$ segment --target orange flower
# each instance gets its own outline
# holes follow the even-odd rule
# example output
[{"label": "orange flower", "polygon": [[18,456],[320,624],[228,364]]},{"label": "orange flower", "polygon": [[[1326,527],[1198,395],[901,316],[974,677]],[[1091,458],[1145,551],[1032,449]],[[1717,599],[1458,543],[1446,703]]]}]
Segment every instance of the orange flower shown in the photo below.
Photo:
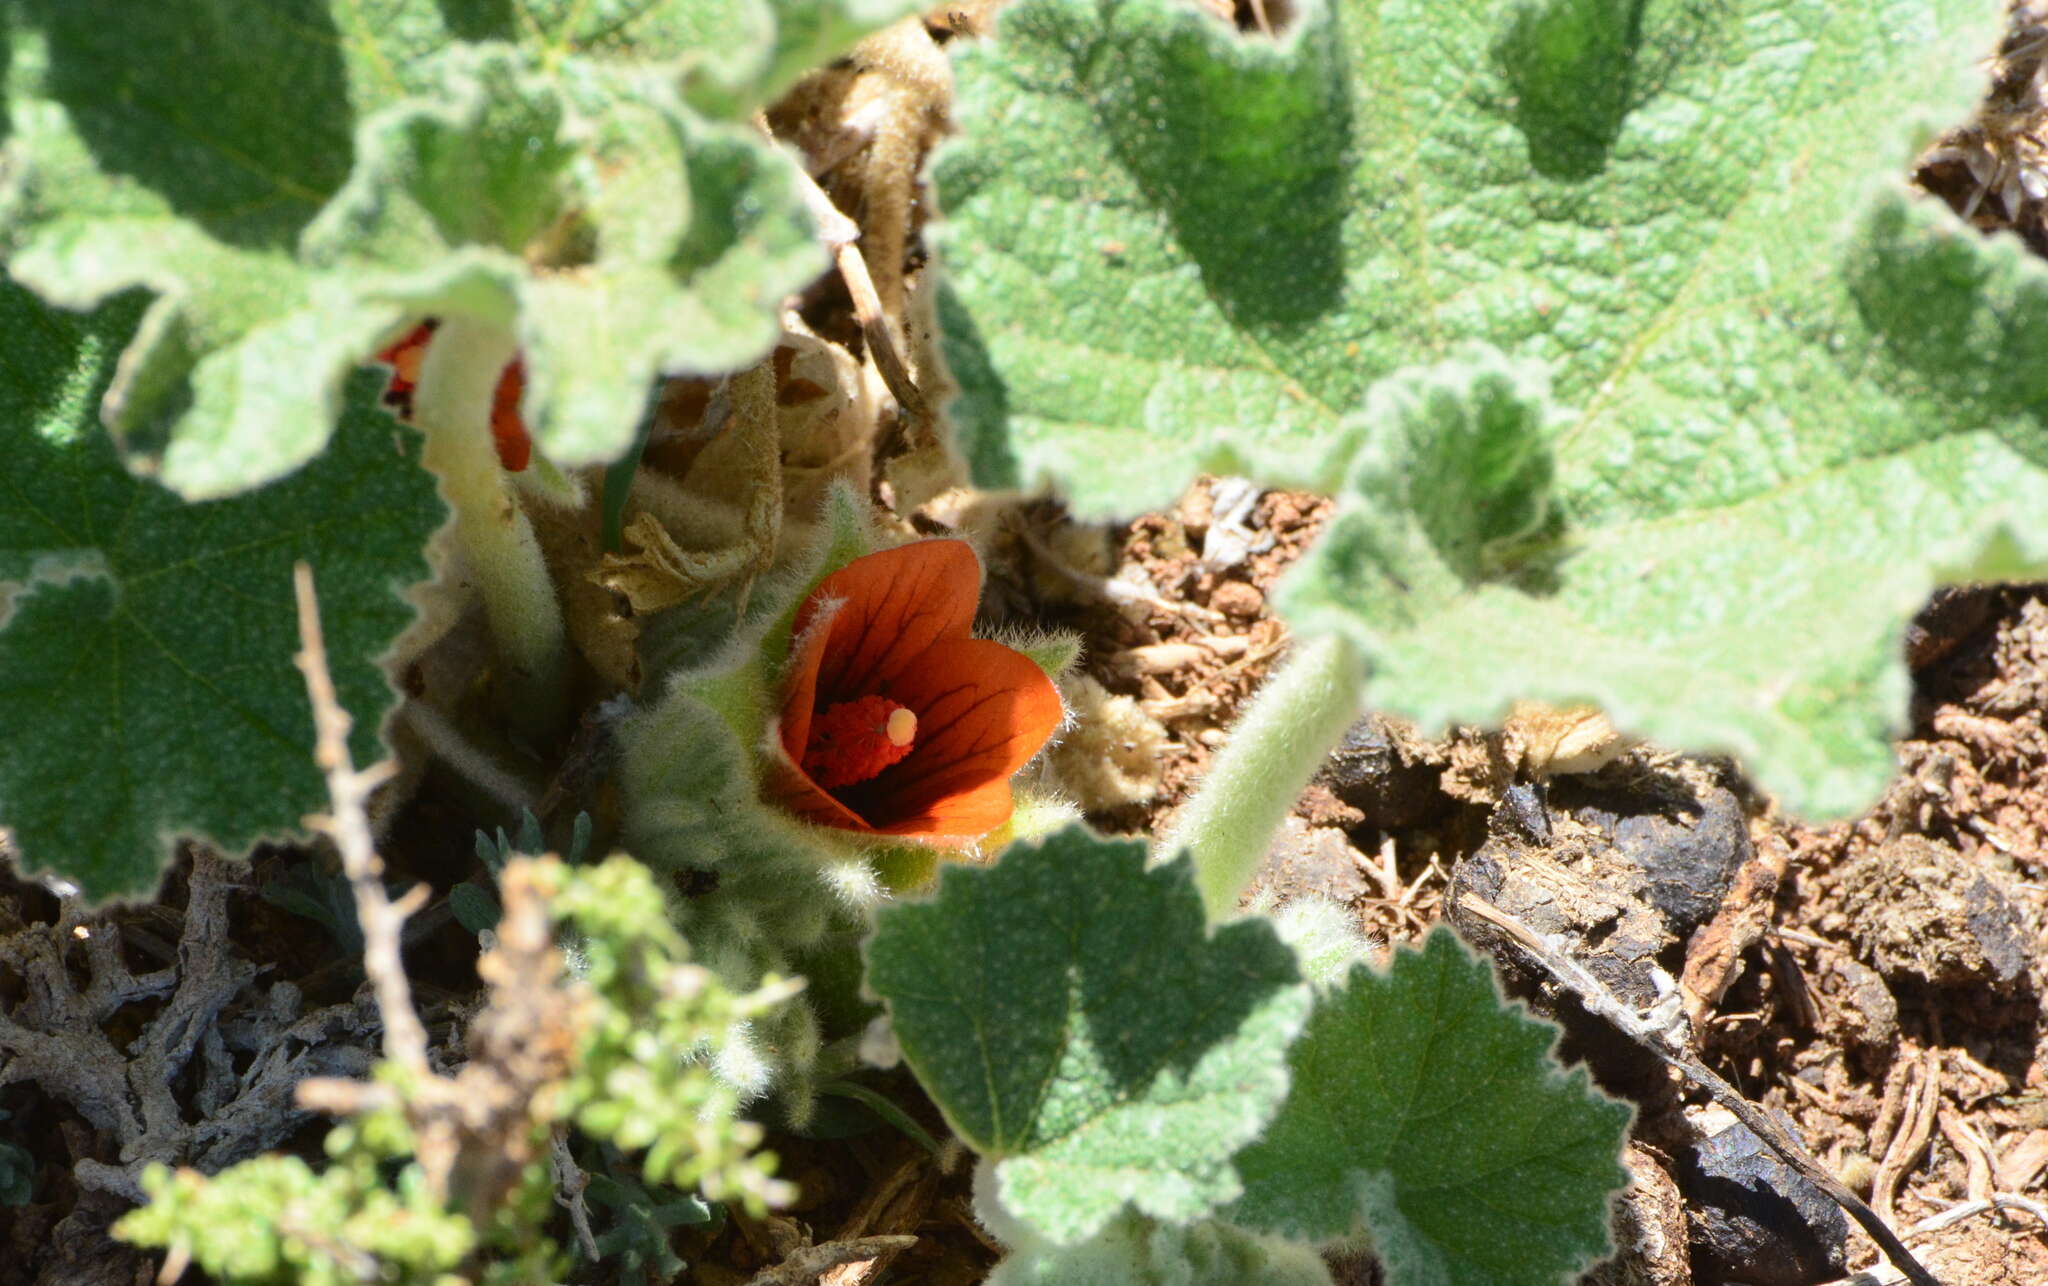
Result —
[{"label": "orange flower", "polygon": [[1034,661],[1001,643],[970,637],[980,586],[980,565],[970,546],[957,540],[934,538],[867,555],[823,579],[796,614],[770,787],[773,799],[810,821],[843,829],[948,844],[968,843],[1006,823],[1012,814],[1011,777],[1035,755],[1063,720],[1063,709],[1055,687]]},{"label": "orange flower", "polygon": [[[495,446],[502,465],[508,472],[521,472],[530,465],[531,442],[518,410],[524,383],[523,359],[516,357],[505,368],[494,391],[491,425]],[[402,419],[410,419],[421,362],[438,321],[429,318],[376,355],[376,360],[392,366],[394,372],[383,396],[383,403],[394,408]]]}]

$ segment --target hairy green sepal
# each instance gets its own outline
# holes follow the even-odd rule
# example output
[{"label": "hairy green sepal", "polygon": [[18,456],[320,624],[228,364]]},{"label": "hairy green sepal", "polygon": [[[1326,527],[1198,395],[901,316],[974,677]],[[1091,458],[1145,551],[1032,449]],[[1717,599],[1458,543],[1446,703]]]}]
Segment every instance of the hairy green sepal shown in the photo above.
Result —
[{"label": "hairy green sepal", "polygon": [[139,311],[131,298],[82,317],[55,311],[0,280],[0,329],[9,339],[0,373],[0,430],[9,481],[0,491],[0,623],[0,719],[19,734],[0,740],[0,823],[12,829],[26,866],[65,875],[94,900],[150,892],[173,836],[203,837],[234,853],[262,836],[284,834],[326,803],[303,681],[292,660],[297,644],[291,565],[310,563],[323,601],[327,648],[340,699],[355,717],[353,753],[361,763],[383,756],[377,732],[394,696],[375,659],[414,615],[399,593],[428,574],[421,546],[444,517],[427,474],[407,464],[418,446],[376,407],[378,381],[366,371],[346,389],[333,449],[285,482],[248,497],[192,505],[127,472],[92,418]]},{"label": "hairy green sepal", "polygon": [[1419,949],[1399,947],[1384,971],[1357,965],[1346,988],[1320,996],[1307,1030],[1288,1055],[1292,1086],[1286,1105],[1262,1138],[1237,1157],[1246,1191],[1225,1217],[1268,1233],[1324,1243],[1364,1231],[1395,1286],[1503,1286],[1566,1281],[1609,1252],[1609,1200],[1628,1178],[1618,1159],[1631,1109],[1593,1089],[1583,1069],[1562,1072],[1550,1056],[1557,1029],[1504,1004],[1487,965],[1467,951],[1447,928],[1437,928]]},{"label": "hairy green sepal", "polygon": [[868,948],[869,986],[884,999],[905,1057],[956,1133],[993,1163],[994,1191],[983,1194],[1050,1243],[1073,1244],[1096,1234],[1125,1206],[1170,1224],[1194,1221],[1240,1192],[1231,1154],[1258,1135],[1287,1091],[1282,1052],[1306,1019],[1309,1000],[1291,953],[1264,921],[1243,921],[1209,932],[1187,861],[1146,869],[1143,844],[1107,841],[1072,826],[1037,843],[1014,844],[993,867],[948,867],[931,901],[884,908]]}]

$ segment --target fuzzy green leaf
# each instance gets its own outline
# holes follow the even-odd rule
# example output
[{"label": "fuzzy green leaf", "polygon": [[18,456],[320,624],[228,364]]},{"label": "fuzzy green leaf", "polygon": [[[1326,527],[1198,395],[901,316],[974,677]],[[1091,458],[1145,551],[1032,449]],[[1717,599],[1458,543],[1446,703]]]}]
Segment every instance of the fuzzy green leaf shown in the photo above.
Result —
[{"label": "fuzzy green leaf", "polygon": [[26,0],[0,11],[7,117],[0,159],[0,247],[15,278],[61,306],[85,308],[138,285],[157,298],[125,357],[103,413],[131,453],[188,498],[220,496],[279,477],[325,448],[349,371],[407,321],[433,312],[486,317],[515,325],[531,374],[522,409],[542,448],[566,465],[612,457],[629,445],[653,379],[665,370],[719,371],[751,361],[773,341],[778,302],[825,266],[792,183],[792,161],[738,125],[707,123],[681,104],[675,86],[696,19],[690,4],[308,0],[249,6],[226,0],[172,0],[140,9],[111,0]]},{"label": "fuzzy green leaf", "polygon": [[1229,1157],[1263,1128],[1286,1091],[1282,1052],[1305,1018],[1308,1000],[1291,954],[1263,921],[1234,922],[1209,935],[1186,861],[1145,870],[1143,844],[1105,841],[1073,826],[1038,844],[1012,845],[993,868],[947,867],[932,901],[886,908],[868,948],[871,987],[886,1000],[903,1053],[956,1132],[996,1165],[997,1198],[1005,1209],[1055,1243],[1074,1243],[1097,1232],[1127,1204],[1167,1222],[1187,1223],[1235,1196],[1240,1187]]},{"label": "fuzzy green leaf", "polygon": [[0,280],[0,330],[9,340],[0,368],[0,437],[9,480],[0,490],[0,583],[8,592],[0,619],[0,721],[20,734],[0,740],[0,823],[12,829],[27,865],[67,876],[95,899],[152,890],[171,835],[205,836],[233,852],[263,835],[287,832],[327,797],[312,758],[313,730],[302,679],[292,660],[298,642],[291,569],[297,559],[312,564],[321,598],[327,645],[341,700],[356,718],[353,750],[360,764],[382,756],[377,732],[393,693],[374,660],[413,616],[397,591],[426,577],[423,542],[444,515],[427,474],[408,462],[415,446],[376,406],[379,380],[365,371],[349,388],[333,450],[286,481],[250,497],[192,505],[125,471],[92,417],[139,312],[127,298],[84,318],[47,309],[19,288]]},{"label": "fuzzy green leaf", "polygon": [[1246,1193],[1225,1216],[1254,1229],[1321,1241],[1367,1230],[1394,1286],[1514,1286],[1565,1281],[1608,1252],[1608,1204],[1628,1176],[1618,1160],[1631,1110],[1594,1090],[1582,1068],[1563,1074],[1549,1056],[1557,1029],[1503,1003],[1488,967],[1441,927],[1418,949],[1400,948],[1384,972],[1357,965],[1346,988],[1324,996],[1289,1058],[1293,1087],[1286,1105],[1261,1140],[1238,1156]]},{"label": "fuzzy green leaf", "polygon": [[694,53],[685,53],[687,97],[700,110],[736,117],[776,99],[804,73],[826,66],[867,33],[918,10],[913,0],[693,0],[678,7],[689,26]]},{"label": "fuzzy green leaf", "polygon": [[[1512,698],[1592,699],[1626,726],[1676,745],[1736,751],[1764,784],[1808,814],[1844,814],[1864,807],[1894,772],[1889,740],[1907,697],[1898,632],[1938,576],[1970,580],[2012,574],[2048,550],[2048,476],[1996,432],[1960,432],[1809,472],[1752,501],[1662,514],[1617,508],[1575,523],[1551,484],[1555,420],[1540,369],[1473,348],[1436,367],[1396,374],[1375,387],[1357,423],[1363,439],[1338,515],[1276,602],[1300,629],[1347,632],[1373,657],[1372,695],[1433,726],[1496,715]],[[2013,559],[2013,534],[2026,541],[2026,557]]]},{"label": "fuzzy green leaf", "polygon": [[[2048,548],[2048,441],[2039,333],[2045,271],[2010,241],[1984,241],[1901,188],[1910,122],[1952,123],[1967,111],[2000,10],[1985,0],[1897,0],[1852,12],[1822,0],[1748,0],[1715,6],[1560,0],[1462,5],[1306,4],[1281,43],[1238,36],[1174,0],[1026,0],[1006,14],[1000,41],[961,60],[961,145],[939,167],[954,295],[942,304],[969,455],[989,482],[1063,478],[1088,509],[1161,501],[1197,468],[1242,469],[1340,491],[1344,514],[1280,605],[1305,628],[1348,631],[1372,661],[1371,699],[1429,724],[1495,718],[1511,698],[1598,701],[1628,730],[1690,748],[1733,751],[1792,806],[1821,815],[1861,808],[1882,786],[1907,684],[1896,638],[1904,618],[1939,580],[2037,571]],[[1291,146],[1245,153],[1283,128]]]}]

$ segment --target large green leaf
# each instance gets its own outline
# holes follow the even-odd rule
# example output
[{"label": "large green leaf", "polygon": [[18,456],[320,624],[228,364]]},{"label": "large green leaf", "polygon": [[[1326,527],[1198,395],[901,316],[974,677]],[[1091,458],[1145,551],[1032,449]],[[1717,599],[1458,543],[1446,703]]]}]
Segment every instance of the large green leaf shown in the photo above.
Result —
[{"label": "large green leaf", "polygon": [[[610,458],[627,444],[658,372],[724,370],[753,359],[773,341],[778,303],[825,265],[793,186],[793,162],[742,125],[704,121],[678,97],[685,61],[713,36],[767,68],[783,35],[819,50],[808,5],[789,36],[765,5],[743,33],[708,19],[698,0],[281,0],[254,6],[231,0],[16,0],[0,9],[7,117],[0,163],[0,242],[10,274],[56,304],[83,309],[137,285],[157,296],[122,365],[104,413],[134,457],[187,497],[217,497],[283,475],[324,448],[349,370],[407,320],[431,313],[492,318],[515,326],[531,371],[522,411],[542,446],[565,464]],[[850,39],[861,23],[846,19],[831,39]]]},{"label": "large green leaf", "polygon": [[1961,119],[2000,15],[1990,0],[1900,0],[1848,9],[1824,0],[1743,0],[1721,5],[1588,1],[1306,4],[1281,43],[1241,38],[1174,0],[1025,0],[1006,15],[999,42],[961,60],[961,144],[939,166],[953,294],[942,306],[968,452],[987,481],[1064,480],[1087,509],[1163,500],[1197,468],[1237,469],[1341,491],[1344,515],[1282,604],[1303,627],[1349,632],[1373,661],[1372,700],[1432,723],[1496,717],[1509,699],[1597,700],[1631,730],[1692,748],[1741,751],[1769,787],[1809,812],[1840,813],[1866,804],[1891,771],[1883,739],[1903,713],[1899,625],[1937,580],[2038,568],[2048,530],[2041,270],[2010,241],[1985,242],[1901,187],[1911,123]]},{"label": "large green leaf", "polygon": [[885,1000],[906,1059],[958,1134],[995,1165],[996,1197],[1003,1209],[1056,1244],[1088,1239],[1128,1205],[1167,1223],[1188,1223],[1239,1193],[1231,1155],[1260,1132],[1285,1094],[1284,1050],[1307,1016],[1308,996],[1290,953],[1264,921],[1241,921],[1209,933],[1186,860],[1146,870],[1143,844],[1104,841],[1074,826],[1037,845],[1012,845],[993,868],[947,867],[932,901],[886,908],[868,950],[870,984]]},{"label": "large green leaf", "polygon": [[333,450],[280,484],[248,497],[191,505],[125,470],[94,420],[96,404],[137,321],[139,302],[123,298],[87,318],[56,312],[0,279],[0,332],[9,337],[0,365],[0,587],[7,591],[0,643],[0,824],[12,829],[27,866],[60,872],[96,899],[151,890],[172,835],[205,836],[233,851],[262,835],[288,832],[326,800],[312,757],[313,730],[301,677],[291,661],[298,642],[291,565],[305,559],[315,570],[330,657],[341,699],[356,718],[354,752],[361,763],[381,756],[377,730],[393,694],[374,660],[413,615],[398,592],[427,575],[421,546],[443,515],[429,476],[412,462],[415,444],[376,407],[379,378],[366,371],[348,387]]},{"label": "large green leaf", "polygon": [[1548,1056],[1557,1029],[1503,1004],[1488,967],[1439,927],[1419,949],[1400,948],[1384,972],[1357,965],[1346,989],[1321,998],[1307,1031],[1289,1053],[1293,1085],[1287,1103],[1266,1134],[1237,1158],[1246,1192],[1226,1217],[1280,1235],[1324,1241],[1366,1230],[1393,1286],[1519,1286],[1565,1281],[1609,1252],[1608,1203],[1628,1178],[1619,1157],[1631,1109],[1594,1091],[1582,1068],[1564,1074]]}]

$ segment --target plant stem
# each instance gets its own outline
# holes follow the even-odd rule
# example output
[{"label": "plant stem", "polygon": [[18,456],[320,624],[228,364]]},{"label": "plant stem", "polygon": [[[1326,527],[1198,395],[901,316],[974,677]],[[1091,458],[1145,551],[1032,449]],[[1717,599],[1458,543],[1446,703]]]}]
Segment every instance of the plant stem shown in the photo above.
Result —
[{"label": "plant stem", "polygon": [[441,493],[454,515],[456,537],[475,576],[501,660],[508,666],[506,702],[523,733],[544,737],[563,704],[564,624],[560,606],[535,534],[499,463],[490,427],[491,406],[501,374],[515,354],[514,336],[503,326],[455,317],[442,319],[423,359],[414,404],[414,419],[425,435],[422,462],[439,480]]},{"label": "plant stem", "polygon": [[1258,869],[1273,835],[1306,783],[1362,709],[1363,664],[1352,644],[1341,637],[1331,636],[1301,642],[1285,665],[1258,691],[1168,836],[1154,850],[1163,856],[1185,847],[1193,857],[1198,888],[1211,924],[1229,917]]}]

